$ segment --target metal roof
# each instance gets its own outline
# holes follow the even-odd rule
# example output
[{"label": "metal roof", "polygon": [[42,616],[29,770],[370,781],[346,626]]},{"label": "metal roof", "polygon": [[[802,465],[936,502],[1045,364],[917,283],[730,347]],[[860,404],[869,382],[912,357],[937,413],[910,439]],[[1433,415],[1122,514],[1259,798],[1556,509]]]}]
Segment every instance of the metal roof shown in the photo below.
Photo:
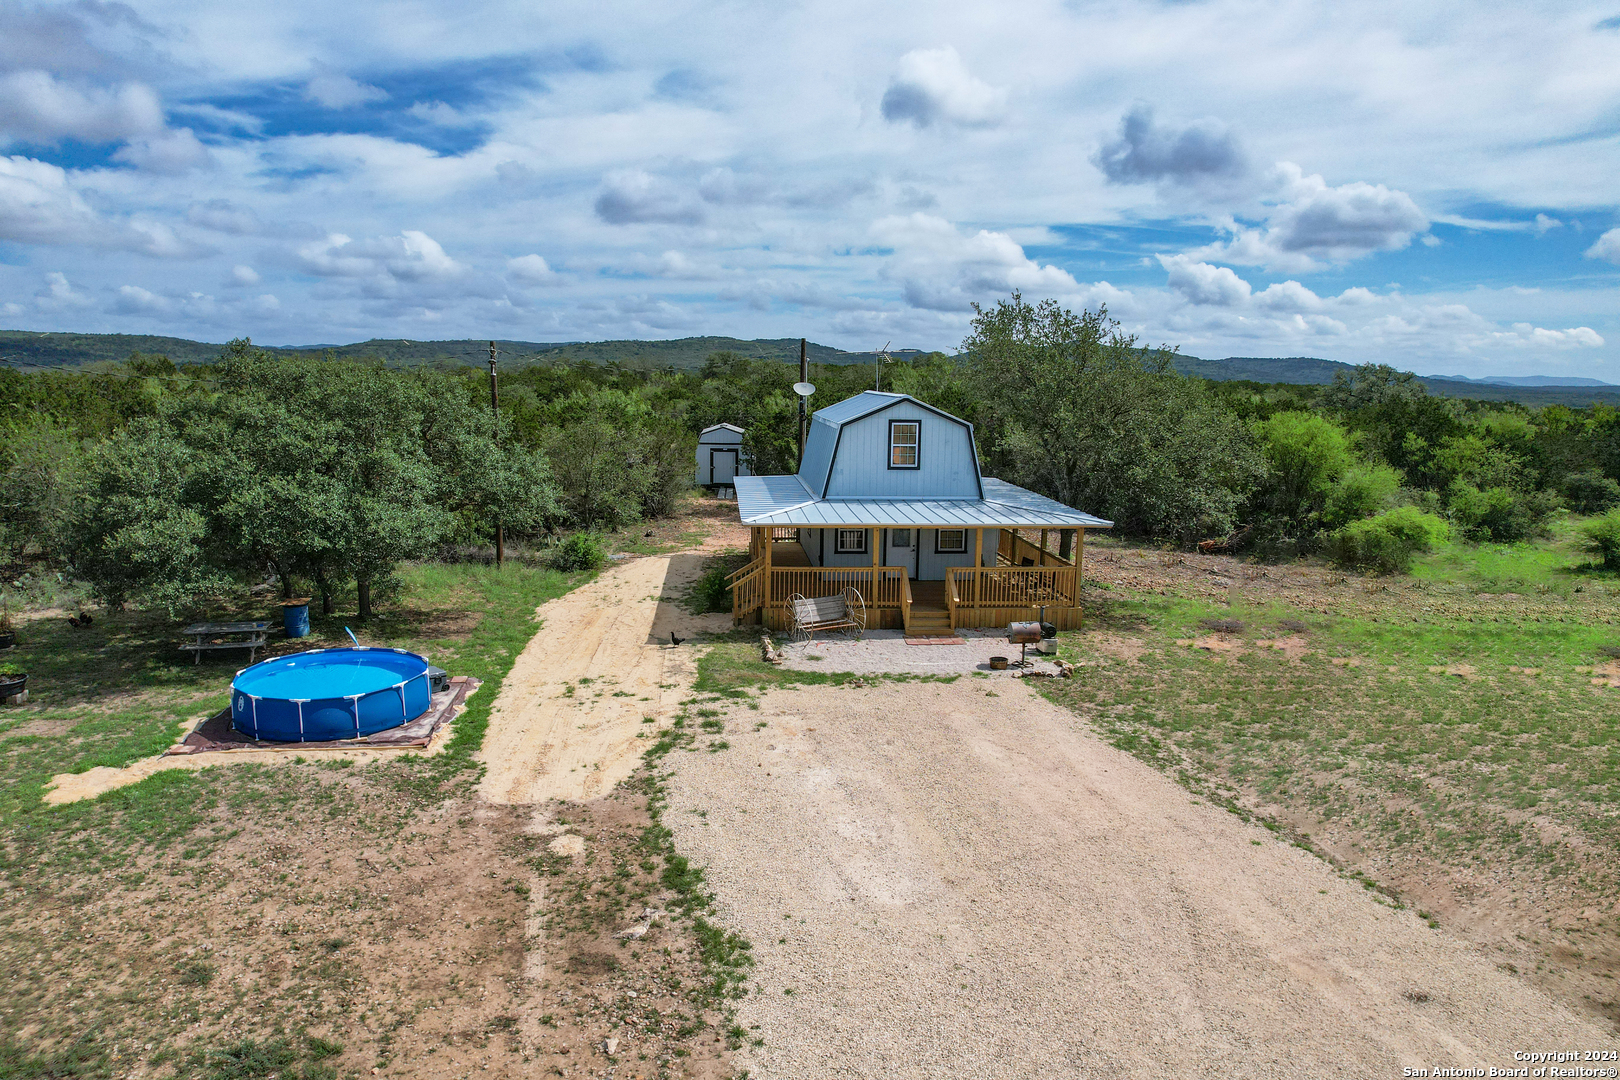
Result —
[{"label": "metal roof", "polygon": [[745,434],[744,429],[735,425],[723,422],[705,428],[699,433],[700,437],[710,432],[725,429],[740,435]]},{"label": "metal roof", "polygon": [[793,527],[1036,528],[1111,528],[1114,523],[1073,509],[1037,493],[994,478],[983,478],[985,499],[817,499],[796,476],[738,477],[734,479],[740,517],[744,525]]},{"label": "metal roof", "polygon": [[815,411],[814,416],[830,424],[839,425],[886,407],[906,398],[908,395],[876,391],[864,391],[840,402]]}]

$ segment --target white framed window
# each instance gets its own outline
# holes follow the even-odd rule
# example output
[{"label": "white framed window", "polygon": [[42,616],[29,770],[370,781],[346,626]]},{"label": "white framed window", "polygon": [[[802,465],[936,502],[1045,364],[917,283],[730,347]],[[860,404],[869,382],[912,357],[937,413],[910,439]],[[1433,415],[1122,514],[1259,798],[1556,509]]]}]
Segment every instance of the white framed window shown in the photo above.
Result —
[{"label": "white framed window", "polygon": [[939,529],[936,535],[936,553],[964,553],[967,549],[967,534],[965,529]]},{"label": "white framed window", "polygon": [[867,542],[867,530],[861,529],[837,529],[835,537],[835,553],[842,554],[864,554],[868,551]]},{"label": "white framed window", "polygon": [[893,420],[889,424],[890,448],[889,469],[919,469],[920,422]]},{"label": "white framed window", "polygon": [[891,548],[909,549],[912,545],[912,529],[892,529],[890,533],[890,544]]}]

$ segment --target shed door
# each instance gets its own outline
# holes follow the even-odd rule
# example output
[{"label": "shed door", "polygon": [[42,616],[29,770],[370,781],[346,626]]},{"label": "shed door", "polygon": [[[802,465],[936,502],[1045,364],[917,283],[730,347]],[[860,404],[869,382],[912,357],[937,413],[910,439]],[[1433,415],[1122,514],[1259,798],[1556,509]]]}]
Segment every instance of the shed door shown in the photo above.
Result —
[{"label": "shed door", "polygon": [[734,449],[715,449],[710,451],[711,467],[711,483],[718,484],[730,484],[736,475],[738,467],[738,451]]}]

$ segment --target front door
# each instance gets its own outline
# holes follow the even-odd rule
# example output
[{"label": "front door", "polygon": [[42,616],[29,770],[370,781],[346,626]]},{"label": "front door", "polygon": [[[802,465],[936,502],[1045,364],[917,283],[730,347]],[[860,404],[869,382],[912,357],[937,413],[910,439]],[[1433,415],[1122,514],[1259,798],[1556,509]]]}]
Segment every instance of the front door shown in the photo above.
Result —
[{"label": "front door", "polygon": [[737,473],[738,465],[738,451],[734,449],[726,450],[716,449],[710,451],[711,461],[711,483],[719,485],[730,485]]}]

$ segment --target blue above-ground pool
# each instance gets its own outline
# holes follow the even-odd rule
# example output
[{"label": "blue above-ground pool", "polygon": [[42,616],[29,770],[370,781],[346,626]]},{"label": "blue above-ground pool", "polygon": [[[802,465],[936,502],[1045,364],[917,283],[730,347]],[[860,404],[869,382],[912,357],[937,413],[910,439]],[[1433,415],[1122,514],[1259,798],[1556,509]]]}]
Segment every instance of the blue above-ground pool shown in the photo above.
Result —
[{"label": "blue above-ground pool", "polygon": [[361,646],[314,650],[262,661],[240,671],[232,682],[232,727],[260,741],[304,742],[354,739],[402,725],[425,713],[432,702],[428,659],[404,650]]}]

